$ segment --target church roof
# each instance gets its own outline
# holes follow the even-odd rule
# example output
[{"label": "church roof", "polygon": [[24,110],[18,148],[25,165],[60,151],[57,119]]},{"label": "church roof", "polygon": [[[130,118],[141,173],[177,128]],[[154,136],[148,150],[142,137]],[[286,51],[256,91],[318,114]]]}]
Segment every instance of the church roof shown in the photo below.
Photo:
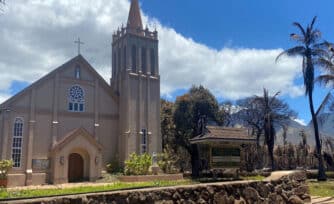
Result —
[{"label": "church roof", "polygon": [[59,67],[50,72],[46,75],[36,81],[18,93],[7,100],[1,104],[0,103],[0,107],[5,107],[9,105],[9,104],[17,99],[35,87],[38,86],[44,82],[51,79],[56,73],[66,69],[72,65],[72,64],[79,63],[79,62],[85,65],[84,67],[88,69],[91,73],[97,77],[101,83],[101,86],[108,90],[107,92],[111,94],[111,95],[117,103],[117,99],[118,99],[116,95],[112,93],[110,86],[103,78],[89,63],[81,54],[80,54],[75,57],[71,59]]},{"label": "church roof", "polygon": [[128,18],[127,27],[134,30],[138,29],[143,30],[143,28],[141,16],[139,5],[139,4],[138,0],[132,0],[130,8],[130,10]]},{"label": "church roof", "polygon": [[215,142],[255,142],[256,138],[250,135],[249,134],[247,129],[241,128],[219,127],[221,126],[207,126],[205,134],[199,135],[189,140],[192,144],[196,143]]}]

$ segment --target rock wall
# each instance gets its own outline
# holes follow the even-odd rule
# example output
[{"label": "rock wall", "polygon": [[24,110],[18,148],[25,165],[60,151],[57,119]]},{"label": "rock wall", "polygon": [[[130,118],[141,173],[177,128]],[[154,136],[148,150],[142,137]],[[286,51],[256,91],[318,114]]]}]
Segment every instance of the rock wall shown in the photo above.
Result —
[{"label": "rock wall", "polygon": [[210,203],[217,204],[253,204],[257,203],[270,204],[290,203],[294,204],[303,203],[307,203],[311,201],[308,188],[305,182],[306,180],[306,174],[302,172],[294,172],[274,180],[266,181],[245,181],[218,183],[201,184],[190,186],[185,186],[158,188],[143,189],[139,190],[120,191],[104,193],[100,193],[63,197],[58,197],[42,199],[37,199],[29,201],[19,201],[16,203],[41,203],[45,204],[72,203],[76,204],[80,203],[91,204],[103,203],[120,204],[170,204],[177,203],[193,204],[197,203],[202,204]]}]

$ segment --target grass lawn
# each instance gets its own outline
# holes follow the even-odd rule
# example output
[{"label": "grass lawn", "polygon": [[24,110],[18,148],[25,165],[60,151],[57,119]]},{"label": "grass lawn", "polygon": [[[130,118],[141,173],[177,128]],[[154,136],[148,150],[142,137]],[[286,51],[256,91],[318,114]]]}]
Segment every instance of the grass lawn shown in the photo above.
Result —
[{"label": "grass lawn", "polygon": [[257,176],[241,176],[239,177],[243,180],[250,180],[263,181],[266,177],[259,175],[255,175]]},{"label": "grass lawn", "polygon": [[182,180],[178,181],[156,181],[132,183],[115,182],[108,185],[102,186],[90,186],[78,187],[59,189],[60,188],[50,189],[42,189],[20,190],[15,190],[17,191],[12,190],[0,189],[0,199],[17,198],[26,198],[35,197],[48,196],[63,195],[70,194],[89,193],[107,191],[112,191],[126,189],[131,189],[149,187],[159,187],[174,186],[179,185],[194,184],[195,182],[188,180]]},{"label": "grass lawn", "polygon": [[315,180],[308,180],[308,182],[307,183],[310,188],[310,192],[311,196],[331,197],[333,197],[334,195],[334,180],[330,180],[325,182],[319,182]]},{"label": "grass lawn", "polygon": [[[17,198],[27,198],[49,196],[65,195],[72,194],[89,193],[109,191],[113,191],[127,189],[133,189],[149,187],[162,187],[183,185],[200,183],[200,180],[190,180],[184,179],[186,180],[172,181],[159,181],[139,182],[135,182],[131,183],[119,182],[114,175],[105,174],[102,179],[97,181],[96,183],[102,182],[105,183],[111,183],[107,185],[95,186],[84,186],[68,188],[60,188],[36,189],[16,190],[12,190],[0,189],[0,200],[4,199]],[[240,177],[241,180],[256,180],[261,181],[266,177],[260,176],[249,176],[247,177]],[[209,182],[215,182],[214,180]]]}]

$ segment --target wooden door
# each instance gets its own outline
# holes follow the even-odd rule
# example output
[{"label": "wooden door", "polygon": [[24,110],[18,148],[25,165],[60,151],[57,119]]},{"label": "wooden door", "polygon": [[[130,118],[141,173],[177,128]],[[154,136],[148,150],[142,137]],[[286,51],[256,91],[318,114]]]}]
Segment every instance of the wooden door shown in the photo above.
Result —
[{"label": "wooden door", "polygon": [[68,177],[69,182],[78,182],[83,181],[83,175],[84,161],[80,154],[75,153],[71,153],[69,157]]}]

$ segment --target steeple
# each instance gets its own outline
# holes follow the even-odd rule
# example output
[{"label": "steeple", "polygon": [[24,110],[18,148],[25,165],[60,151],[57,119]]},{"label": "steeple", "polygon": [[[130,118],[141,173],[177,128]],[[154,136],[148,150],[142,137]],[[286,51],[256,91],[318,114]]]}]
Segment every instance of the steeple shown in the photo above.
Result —
[{"label": "steeple", "polygon": [[128,28],[132,30],[136,30],[138,29],[143,30],[143,28],[141,16],[138,0],[132,0],[129,14],[128,18],[127,27]]},{"label": "steeple", "polygon": [[141,153],[147,152],[151,154],[154,152],[161,152],[162,146],[160,123],[160,85],[159,60],[158,47],[159,49],[158,33],[156,30],[152,32],[147,28],[143,28],[139,4],[139,0],[131,0],[131,4],[127,24],[125,27],[123,26],[115,32],[112,37],[112,76],[110,83],[112,90],[118,98],[119,108],[119,129],[118,148],[122,151],[119,157],[121,161],[125,160],[132,152]]}]

